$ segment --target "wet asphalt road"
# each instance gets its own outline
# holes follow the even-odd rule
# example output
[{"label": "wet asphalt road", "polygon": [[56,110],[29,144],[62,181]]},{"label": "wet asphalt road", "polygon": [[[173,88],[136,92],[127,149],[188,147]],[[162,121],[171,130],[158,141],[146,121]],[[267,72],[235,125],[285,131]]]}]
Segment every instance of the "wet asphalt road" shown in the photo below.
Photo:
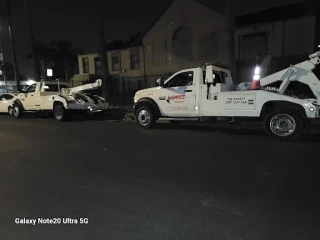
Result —
[{"label": "wet asphalt road", "polygon": [[[171,239],[245,240],[274,239],[320,239],[319,222],[319,152],[320,134],[316,131],[304,136],[300,141],[293,143],[280,142],[268,137],[261,131],[212,128],[187,125],[175,126],[163,123],[151,130],[143,130],[134,123],[122,122],[99,121],[78,119],[73,122],[61,123],[46,118],[26,117],[18,120],[7,116],[0,115],[0,239],[16,240],[25,239]],[[15,218],[70,218],[78,220],[78,224],[35,225],[15,224]],[[88,224],[79,224],[79,218],[88,218]]]}]

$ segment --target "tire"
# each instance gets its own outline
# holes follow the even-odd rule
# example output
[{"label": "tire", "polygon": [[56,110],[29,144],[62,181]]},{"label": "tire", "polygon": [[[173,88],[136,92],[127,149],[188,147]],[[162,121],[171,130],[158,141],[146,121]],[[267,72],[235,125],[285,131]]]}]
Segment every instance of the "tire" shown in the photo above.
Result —
[{"label": "tire", "polygon": [[62,122],[67,121],[69,119],[67,110],[66,110],[62,104],[56,104],[54,107],[53,111],[54,113],[54,118],[59,121]]},{"label": "tire", "polygon": [[138,109],[136,113],[136,120],[139,124],[142,127],[148,129],[153,127],[156,121],[153,111],[148,107],[143,106]]},{"label": "tire", "polygon": [[104,111],[100,111],[102,112],[99,112],[95,114],[94,113],[94,117],[100,119],[98,118],[103,118],[104,116]]},{"label": "tire", "polygon": [[302,116],[293,110],[289,109],[279,109],[281,108],[273,110],[272,111],[268,113],[265,119],[264,124],[265,129],[268,135],[280,140],[283,140],[292,141],[298,138],[301,134],[303,130],[304,126],[304,124]]},{"label": "tire", "polygon": [[13,116],[13,107],[10,106],[8,109],[8,114],[11,116]]},{"label": "tire", "polygon": [[13,107],[13,116],[17,118],[21,118],[22,116],[22,109],[20,105],[16,104],[14,104]]}]

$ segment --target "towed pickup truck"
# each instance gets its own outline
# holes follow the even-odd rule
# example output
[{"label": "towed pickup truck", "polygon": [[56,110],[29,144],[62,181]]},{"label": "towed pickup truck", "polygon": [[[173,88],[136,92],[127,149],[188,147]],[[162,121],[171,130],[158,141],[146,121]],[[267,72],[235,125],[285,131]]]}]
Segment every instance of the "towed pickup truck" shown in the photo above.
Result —
[{"label": "towed pickup truck", "polygon": [[238,122],[247,121],[261,122],[268,134],[278,139],[289,140],[296,139],[308,126],[310,119],[320,119],[320,82],[313,72],[315,68],[320,62],[320,51],[309,56],[310,60],[295,65],[271,75],[260,79],[261,88],[256,90],[242,90],[232,83],[230,70],[211,65],[201,68],[185,69],[174,74],[165,81],[161,79],[156,80],[160,86],[138,91],[134,97],[134,112],[138,123],[144,128],[151,128],[158,119],[165,119],[171,122],[180,121],[199,121],[204,122],[208,120]]},{"label": "towed pickup truck", "polygon": [[81,86],[70,88],[68,84],[57,81],[45,81],[37,82],[29,86],[15,97],[12,101],[12,105],[8,109],[9,114],[19,118],[25,113],[32,112],[40,113],[41,112],[53,113],[56,120],[61,121],[69,120],[73,114],[83,113],[84,114],[90,114],[98,116],[103,116],[105,106],[105,99],[97,95],[85,93],[82,91],[95,89],[101,87],[102,82],[99,78],[95,83],[86,84]]}]

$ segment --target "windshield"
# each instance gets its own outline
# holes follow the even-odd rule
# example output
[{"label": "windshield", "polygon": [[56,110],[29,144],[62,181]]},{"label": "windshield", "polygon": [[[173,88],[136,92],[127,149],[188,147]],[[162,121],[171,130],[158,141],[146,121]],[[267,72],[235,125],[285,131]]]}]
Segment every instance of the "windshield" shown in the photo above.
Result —
[{"label": "windshield", "polygon": [[[59,92],[58,85],[59,84],[48,84],[44,85],[47,87],[44,89],[46,92]],[[66,84],[60,84],[60,90],[63,88],[68,88],[68,85]]]}]

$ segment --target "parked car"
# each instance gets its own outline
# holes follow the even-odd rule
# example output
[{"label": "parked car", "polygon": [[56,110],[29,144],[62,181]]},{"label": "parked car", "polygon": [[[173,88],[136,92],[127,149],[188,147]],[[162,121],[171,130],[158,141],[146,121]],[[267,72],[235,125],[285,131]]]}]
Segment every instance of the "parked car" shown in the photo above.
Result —
[{"label": "parked car", "polygon": [[8,114],[13,115],[12,107],[10,107],[12,104],[12,100],[16,95],[17,94],[9,93],[3,93],[5,94],[0,94],[0,113],[10,113]]}]

